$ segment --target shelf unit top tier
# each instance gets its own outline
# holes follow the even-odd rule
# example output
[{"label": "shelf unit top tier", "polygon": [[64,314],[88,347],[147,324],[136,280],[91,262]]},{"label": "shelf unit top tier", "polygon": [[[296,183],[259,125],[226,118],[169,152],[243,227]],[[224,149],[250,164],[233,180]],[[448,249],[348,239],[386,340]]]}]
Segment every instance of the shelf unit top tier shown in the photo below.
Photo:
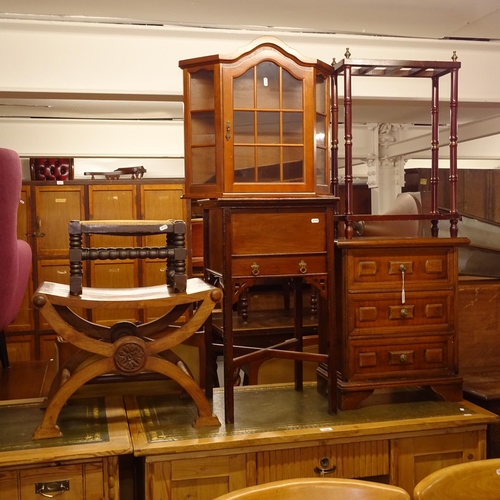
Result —
[{"label": "shelf unit top tier", "polygon": [[[353,195],[352,150],[353,146],[352,113],[352,92],[351,79],[356,76],[385,77],[430,78],[432,83],[430,100],[431,120],[431,189],[430,212],[416,215],[404,214],[394,214],[390,215],[378,214],[369,216],[374,221],[423,220],[431,220],[431,236],[438,236],[438,220],[450,220],[450,235],[456,237],[458,233],[458,222],[459,216],[456,203],[457,195],[457,142],[458,72],[461,66],[454,51],[450,61],[434,61],[359,59],[352,59],[348,48],[344,58],[333,66],[332,91],[332,136],[334,147],[332,153],[332,193],[338,195],[339,163],[338,153],[339,135],[339,114],[338,77],[344,77],[344,114],[345,207],[339,218],[345,222],[344,232],[347,238],[351,239],[354,233],[353,222],[367,219],[353,213]],[[449,191],[450,204],[448,213],[444,214],[439,210],[438,195],[439,127],[439,78],[450,74],[450,95],[449,156],[450,162]]]},{"label": "shelf unit top tier", "polygon": [[[448,74],[454,69],[459,70],[462,64],[456,60],[448,61],[426,61],[404,60],[385,60],[363,59],[354,59],[346,58],[335,64],[334,65],[334,75],[340,75],[345,73],[346,68],[350,68],[351,76],[390,77],[438,78]],[[452,59],[456,59],[455,53]]]}]

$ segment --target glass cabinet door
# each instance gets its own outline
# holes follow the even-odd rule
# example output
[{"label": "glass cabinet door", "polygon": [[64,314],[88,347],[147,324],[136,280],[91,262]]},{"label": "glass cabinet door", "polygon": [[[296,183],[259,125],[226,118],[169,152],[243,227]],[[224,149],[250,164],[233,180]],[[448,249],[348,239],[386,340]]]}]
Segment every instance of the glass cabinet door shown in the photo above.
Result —
[{"label": "glass cabinet door", "polygon": [[215,120],[214,89],[214,72],[209,70],[202,69],[192,74],[190,80],[190,112],[191,146],[190,151],[192,166],[190,183],[195,184],[207,185],[215,184],[216,166],[215,145],[216,141]]},{"label": "glass cabinet door", "polygon": [[304,182],[304,171],[303,80],[295,77],[284,68],[271,61],[263,61],[233,79],[233,139],[234,183],[279,183]]},{"label": "glass cabinet door", "polygon": [[329,175],[329,170],[327,162],[329,161],[328,149],[329,125],[329,101],[326,87],[328,82],[325,77],[321,75],[317,75],[316,80],[316,113],[315,136],[315,174],[317,186],[328,186],[330,182]]}]

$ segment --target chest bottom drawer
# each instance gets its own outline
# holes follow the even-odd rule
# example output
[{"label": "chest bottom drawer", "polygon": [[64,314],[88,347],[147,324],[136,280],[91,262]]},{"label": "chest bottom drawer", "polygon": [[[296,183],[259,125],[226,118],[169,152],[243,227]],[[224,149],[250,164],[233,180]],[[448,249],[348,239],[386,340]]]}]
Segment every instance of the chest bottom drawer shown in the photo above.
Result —
[{"label": "chest bottom drawer", "polygon": [[426,337],[399,339],[393,341],[369,342],[360,342],[352,341],[348,348],[348,359],[351,360],[345,372],[349,380],[361,380],[368,378],[437,377],[455,374],[454,353],[454,344],[452,335],[437,335]]}]

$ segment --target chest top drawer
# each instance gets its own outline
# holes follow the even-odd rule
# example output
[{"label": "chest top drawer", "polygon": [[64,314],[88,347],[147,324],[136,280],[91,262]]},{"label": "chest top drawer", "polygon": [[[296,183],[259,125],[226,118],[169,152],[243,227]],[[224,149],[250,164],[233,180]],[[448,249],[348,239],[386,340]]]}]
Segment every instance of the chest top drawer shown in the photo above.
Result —
[{"label": "chest top drawer", "polygon": [[411,288],[426,286],[451,286],[456,280],[456,250],[450,247],[430,248],[423,247],[414,250],[399,248],[382,248],[370,250],[366,249],[360,250],[344,251],[342,256],[343,268],[349,289],[361,287],[366,290],[367,287],[392,289]]}]

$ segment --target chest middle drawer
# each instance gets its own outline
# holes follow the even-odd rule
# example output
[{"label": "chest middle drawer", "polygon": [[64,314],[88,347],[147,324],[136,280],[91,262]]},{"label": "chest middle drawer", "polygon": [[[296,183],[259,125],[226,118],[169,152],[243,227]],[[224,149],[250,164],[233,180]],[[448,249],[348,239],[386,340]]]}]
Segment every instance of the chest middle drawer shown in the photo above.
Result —
[{"label": "chest middle drawer", "polygon": [[408,333],[412,331],[447,331],[453,328],[454,320],[454,309],[453,292],[449,290],[439,290],[437,291],[406,292],[404,304],[401,293],[383,293],[349,294],[347,300],[347,308],[346,313],[347,327],[350,335],[378,335],[394,333]]}]

